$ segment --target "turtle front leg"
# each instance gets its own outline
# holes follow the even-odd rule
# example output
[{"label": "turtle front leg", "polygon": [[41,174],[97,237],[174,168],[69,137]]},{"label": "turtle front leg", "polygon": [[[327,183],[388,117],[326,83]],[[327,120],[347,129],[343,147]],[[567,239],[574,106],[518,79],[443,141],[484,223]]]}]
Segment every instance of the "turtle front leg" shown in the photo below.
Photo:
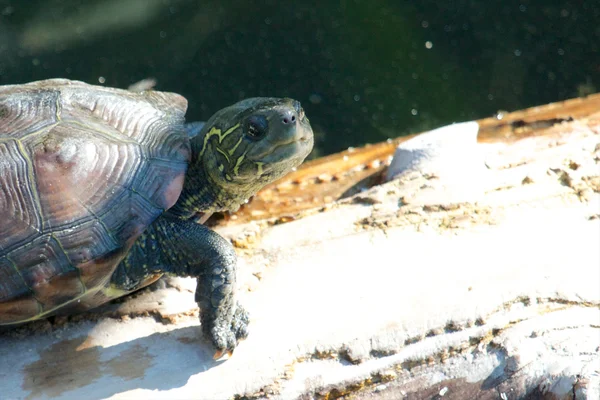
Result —
[{"label": "turtle front leg", "polygon": [[200,319],[203,332],[212,342],[217,351],[214,358],[219,358],[226,352],[231,355],[239,340],[246,338],[248,333],[247,328],[249,321],[248,313],[235,299],[235,290],[237,257],[232,245],[220,235],[203,225],[197,223],[192,220],[187,221],[177,220],[176,229],[182,241],[179,245],[191,257],[186,271],[176,274],[180,276],[197,276],[195,299],[200,309]]},{"label": "turtle front leg", "polygon": [[[195,299],[200,308],[200,319],[203,332],[212,342],[217,351],[214,358],[219,358],[226,352],[231,354],[240,340],[247,337],[248,313],[236,302],[234,294],[235,289],[237,257],[231,244],[215,232],[203,225],[198,224],[193,220],[182,219],[165,213],[155,221],[133,246],[127,258],[121,263],[128,266],[126,274],[128,279],[119,278],[118,281],[140,282],[153,273],[165,273],[183,277],[197,277],[197,284]],[[136,267],[146,264],[154,267]],[[116,270],[114,277],[122,275]],[[119,269],[123,270],[120,264]]]}]

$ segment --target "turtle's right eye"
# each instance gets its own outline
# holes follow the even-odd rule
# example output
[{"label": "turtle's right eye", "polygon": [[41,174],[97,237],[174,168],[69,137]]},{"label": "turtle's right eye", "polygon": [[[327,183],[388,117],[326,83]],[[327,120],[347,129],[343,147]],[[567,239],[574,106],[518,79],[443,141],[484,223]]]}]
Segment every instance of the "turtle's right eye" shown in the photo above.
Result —
[{"label": "turtle's right eye", "polygon": [[246,136],[253,140],[257,140],[265,136],[268,128],[268,123],[265,117],[260,115],[253,115],[248,118],[245,125],[245,132]]}]

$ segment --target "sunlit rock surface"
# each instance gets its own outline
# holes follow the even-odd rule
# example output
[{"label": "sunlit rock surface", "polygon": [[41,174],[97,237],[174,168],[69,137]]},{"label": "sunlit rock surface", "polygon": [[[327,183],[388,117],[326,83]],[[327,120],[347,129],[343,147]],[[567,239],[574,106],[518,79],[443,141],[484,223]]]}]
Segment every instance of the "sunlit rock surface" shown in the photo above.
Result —
[{"label": "sunlit rock surface", "polygon": [[[175,278],[94,314],[47,323],[42,322],[0,336],[0,397],[11,399],[31,398],[196,399],[260,398],[287,399],[335,398],[347,394],[369,399],[430,398],[469,399],[517,399],[528,395],[561,399],[599,399],[600,339],[600,139],[596,125],[583,124],[563,135],[532,137],[512,143],[469,144],[483,164],[474,178],[404,167],[396,179],[287,223],[277,224],[259,221],[219,228],[240,250],[240,300],[251,313],[251,333],[228,361],[212,361],[212,348],[202,340],[193,297],[194,281]],[[438,161],[453,163],[442,147],[436,149]],[[437,171],[461,171],[454,166],[435,162]],[[459,199],[451,199],[452,187],[465,189]],[[432,143],[422,135],[420,144],[424,149]],[[447,134],[460,134],[455,125]]]}]

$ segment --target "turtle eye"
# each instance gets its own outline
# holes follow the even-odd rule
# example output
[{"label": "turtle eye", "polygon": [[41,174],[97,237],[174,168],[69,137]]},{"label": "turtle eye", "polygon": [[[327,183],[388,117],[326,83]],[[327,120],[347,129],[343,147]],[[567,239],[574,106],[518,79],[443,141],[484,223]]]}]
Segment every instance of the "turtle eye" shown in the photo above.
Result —
[{"label": "turtle eye", "polygon": [[245,132],[246,136],[253,140],[257,140],[265,136],[268,127],[268,123],[265,117],[260,115],[254,115],[249,117],[245,125]]}]

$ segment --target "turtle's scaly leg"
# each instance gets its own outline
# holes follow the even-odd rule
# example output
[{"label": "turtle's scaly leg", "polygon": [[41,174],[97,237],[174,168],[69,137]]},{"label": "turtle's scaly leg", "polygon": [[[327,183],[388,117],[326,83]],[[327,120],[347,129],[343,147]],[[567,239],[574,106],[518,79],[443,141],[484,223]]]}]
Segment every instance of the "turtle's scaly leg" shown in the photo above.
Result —
[{"label": "turtle's scaly leg", "polygon": [[225,352],[231,353],[239,340],[247,337],[248,314],[234,299],[237,257],[231,244],[215,232],[203,225],[198,224],[193,220],[181,219],[165,213],[154,222],[136,242],[128,255],[119,265],[111,279],[112,286],[120,289],[131,290],[151,276],[157,273],[171,274],[182,277],[197,277],[197,285],[195,299],[200,308],[200,318],[204,334],[208,336],[217,350],[216,359]]}]

